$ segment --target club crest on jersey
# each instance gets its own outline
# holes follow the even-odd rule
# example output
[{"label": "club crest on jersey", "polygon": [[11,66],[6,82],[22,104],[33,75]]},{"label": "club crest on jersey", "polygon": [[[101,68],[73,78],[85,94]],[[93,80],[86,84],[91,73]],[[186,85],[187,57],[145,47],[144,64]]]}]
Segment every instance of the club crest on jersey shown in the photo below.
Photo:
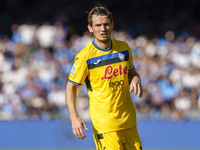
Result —
[{"label": "club crest on jersey", "polygon": [[70,74],[73,75],[74,75],[76,66],[74,64],[73,66]]},{"label": "club crest on jersey", "polygon": [[125,59],[125,57],[123,53],[118,53],[118,56],[121,61],[124,61]]}]

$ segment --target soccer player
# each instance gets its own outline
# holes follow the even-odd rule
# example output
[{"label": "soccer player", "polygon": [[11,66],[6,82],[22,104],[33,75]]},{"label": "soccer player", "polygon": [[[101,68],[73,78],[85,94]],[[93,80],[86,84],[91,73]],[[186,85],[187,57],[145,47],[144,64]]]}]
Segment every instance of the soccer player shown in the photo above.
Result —
[{"label": "soccer player", "polygon": [[140,138],[137,131],[136,116],[136,112],[130,96],[130,92],[134,91],[135,96],[137,93],[140,98],[142,97],[142,90],[140,77],[134,67],[132,54],[130,48],[126,42],[113,39],[111,39],[111,31],[114,26],[112,14],[106,7],[96,6],[89,12],[88,19],[88,30],[93,34],[95,39],[76,55],[74,62],[68,81],[66,89],[66,101],[71,119],[73,132],[78,138],[83,139],[86,137],[82,128],[88,130],[88,129],[85,123],[78,115],[75,107],[76,101],[77,86],[85,82],[90,100],[90,109],[91,119],[93,126],[93,135],[97,150],[141,150],[142,148]]}]

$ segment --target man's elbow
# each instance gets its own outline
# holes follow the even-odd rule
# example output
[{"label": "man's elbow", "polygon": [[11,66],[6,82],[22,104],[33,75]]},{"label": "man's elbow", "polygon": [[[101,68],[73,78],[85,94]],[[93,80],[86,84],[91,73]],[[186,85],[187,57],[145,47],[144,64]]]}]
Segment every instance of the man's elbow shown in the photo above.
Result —
[{"label": "man's elbow", "polygon": [[74,84],[68,81],[67,84],[66,92],[70,90],[70,91],[73,90],[71,91],[76,91],[77,89],[77,85]]}]

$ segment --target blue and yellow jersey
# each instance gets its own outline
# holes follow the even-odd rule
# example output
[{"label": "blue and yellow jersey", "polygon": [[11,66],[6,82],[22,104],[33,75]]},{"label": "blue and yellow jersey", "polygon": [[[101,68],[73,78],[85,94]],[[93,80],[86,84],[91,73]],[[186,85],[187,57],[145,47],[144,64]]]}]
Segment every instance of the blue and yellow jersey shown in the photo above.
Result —
[{"label": "blue and yellow jersey", "polygon": [[94,41],[89,44],[82,50],[76,55],[72,69],[69,78],[69,82],[72,82],[74,84],[79,85],[85,82],[87,87],[90,100],[90,111],[92,123],[95,130],[100,133],[118,130],[134,127],[136,126],[136,113],[130,96],[129,87],[128,74],[129,70],[133,68],[131,64],[132,64],[133,60],[132,54],[130,48],[126,42],[112,39],[112,44],[110,50],[103,49],[97,46]]}]

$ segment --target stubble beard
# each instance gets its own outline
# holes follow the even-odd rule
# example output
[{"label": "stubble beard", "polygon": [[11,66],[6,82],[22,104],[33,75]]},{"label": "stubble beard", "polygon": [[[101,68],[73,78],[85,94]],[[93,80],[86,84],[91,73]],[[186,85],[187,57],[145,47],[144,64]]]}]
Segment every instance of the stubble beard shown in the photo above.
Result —
[{"label": "stubble beard", "polygon": [[100,39],[96,38],[99,42],[101,42],[105,44],[109,43],[111,40],[110,36],[109,38],[104,39]]}]

